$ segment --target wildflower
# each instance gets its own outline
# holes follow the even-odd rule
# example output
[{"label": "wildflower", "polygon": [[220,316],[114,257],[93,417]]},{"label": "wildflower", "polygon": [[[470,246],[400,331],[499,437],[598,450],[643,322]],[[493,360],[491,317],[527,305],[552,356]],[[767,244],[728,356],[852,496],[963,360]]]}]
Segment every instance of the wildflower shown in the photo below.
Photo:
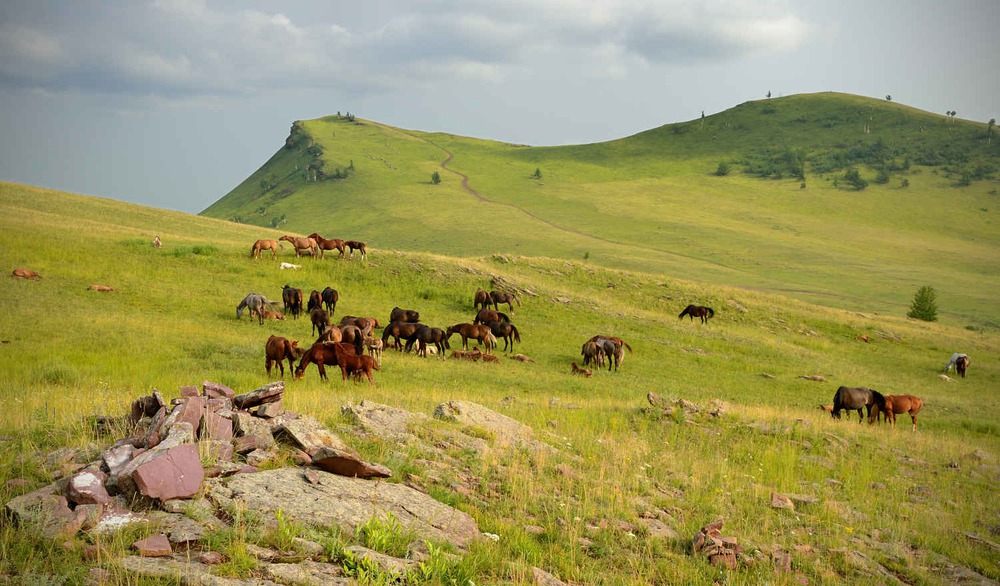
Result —
[{"label": "wildflower", "polygon": [[497,534],[495,534],[487,532],[483,532],[483,535],[487,538],[495,542],[497,542],[500,540],[500,536]]}]

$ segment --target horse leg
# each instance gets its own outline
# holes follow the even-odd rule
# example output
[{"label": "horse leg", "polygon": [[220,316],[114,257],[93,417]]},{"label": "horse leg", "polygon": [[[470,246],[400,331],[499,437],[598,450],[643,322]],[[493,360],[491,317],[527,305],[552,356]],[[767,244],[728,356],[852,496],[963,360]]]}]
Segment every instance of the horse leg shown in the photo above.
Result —
[{"label": "horse leg", "polygon": [[917,414],[912,412],[909,414],[911,415],[912,425],[912,431],[915,432],[917,427]]},{"label": "horse leg", "polygon": [[272,361],[269,357],[265,359],[265,364],[267,375],[270,376],[272,367]]}]

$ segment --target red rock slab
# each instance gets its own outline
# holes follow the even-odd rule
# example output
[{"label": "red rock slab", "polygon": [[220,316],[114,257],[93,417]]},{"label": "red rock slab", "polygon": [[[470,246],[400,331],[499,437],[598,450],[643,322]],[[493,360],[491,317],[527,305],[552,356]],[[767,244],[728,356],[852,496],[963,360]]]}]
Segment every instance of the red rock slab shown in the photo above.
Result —
[{"label": "red rock slab", "polygon": [[235,391],[232,389],[224,385],[208,381],[204,381],[202,386],[204,395],[209,398],[219,398],[232,400],[235,396]]},{"label": "red rock slab", "polygon": [[151,536],[141,540],[136,541],[132,545],[142,557],[167,557],[172,555],[172,548],[166,535],[159,534]]},{"label": "red rock slab", "polygon": [[363,461],[356,453],[323,446],[312,455],[312,463],[323,470],[343,476],[362,478],[387,478],[391,476],[391,471],[384,466]]},{"label": "red rock slab", "polygon": [[189,498],[194,496],[200,488],[204,475],[197,447],[192,444],[183,444],[165,451],[164,453],[137,468],[132,478],[140,492],[147,497],[165,500],[176,498]]}]

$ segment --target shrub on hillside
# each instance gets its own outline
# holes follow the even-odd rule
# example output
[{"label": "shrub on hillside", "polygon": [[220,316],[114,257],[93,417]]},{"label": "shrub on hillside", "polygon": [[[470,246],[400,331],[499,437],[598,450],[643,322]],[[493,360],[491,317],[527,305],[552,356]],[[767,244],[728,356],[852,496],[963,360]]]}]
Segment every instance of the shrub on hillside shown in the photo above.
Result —
[{"label": "shrub on hillside", "polygon": [[929,286],[925,285],[918,290],[913,299],[907,316],[914,319],[932,322],[937,321],[937,307],[936,300],[937,294],[936,290]]}]

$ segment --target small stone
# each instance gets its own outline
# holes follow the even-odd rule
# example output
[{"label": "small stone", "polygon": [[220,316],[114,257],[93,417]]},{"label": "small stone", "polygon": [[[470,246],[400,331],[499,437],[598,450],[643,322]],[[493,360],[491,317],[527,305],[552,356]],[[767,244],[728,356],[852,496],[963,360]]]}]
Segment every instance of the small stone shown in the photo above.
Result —
[{"label": "small stone", "polygon": [[169,541],[166,535],[159,534],[135,542],[131,545],[138,551],[140,556],[145,557],[164,557],[171,556],[173,552]]},{"label": "small stone", "polygon": [[198,558],[201,563],[207,565],[217,565],[226,561],[226,557],[221,553],[213,551],[207,551],[201,553]]}]

